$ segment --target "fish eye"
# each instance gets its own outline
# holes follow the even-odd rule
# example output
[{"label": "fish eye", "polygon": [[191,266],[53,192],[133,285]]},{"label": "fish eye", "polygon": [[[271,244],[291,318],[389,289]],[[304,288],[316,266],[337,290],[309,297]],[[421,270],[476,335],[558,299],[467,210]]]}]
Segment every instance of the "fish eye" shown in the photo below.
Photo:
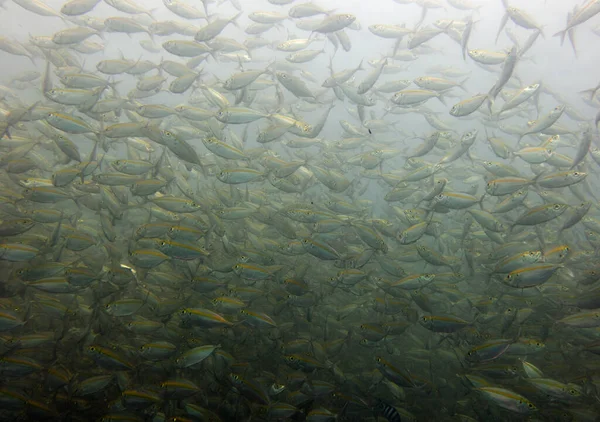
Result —
[{"label": "fish eye", "polygon": [[558,204],[556,204],[555,206],[554,204],[554,209],[557,210],[558,210],[562,207]]},{"label": "fish eye", "polygon": [[534,408],[534,405],[532,403],[528,403],[528,407],[530,408]]},{"label": "fish eye", "polygon": [[94,346],[90,346],[88,350],[92,352],[95,352],[96,351],[96,347]]}]

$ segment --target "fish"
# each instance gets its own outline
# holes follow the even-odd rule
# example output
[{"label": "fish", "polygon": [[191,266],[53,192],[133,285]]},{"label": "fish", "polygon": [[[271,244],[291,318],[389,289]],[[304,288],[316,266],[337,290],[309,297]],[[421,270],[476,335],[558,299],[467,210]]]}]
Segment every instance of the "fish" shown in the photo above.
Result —
[{"label": "fish", "polygon": [[502,106],[501,110],[499,111],[498,115],[501,115],[501,113],[516,107],[526,101],[534,95],[535,95],[540,87],[540,83],[536,83],[525,87],[514,95],[510,100],[505,102]]},{"label": "fish", "polygon": [[101,0],[71,0],[64,3],[60,10],[62,14],[70,16],[80,16],[92,11]]},{"label": "fish", "polygon": [[588,129],[584,130],[581,136],[582,138],[577,150],[576,154],[573,160],[573,164],[570,169],[572,169],[576,167],[584,160],[590,149],[593,137],[591,130],[591,128],[586,128]]},{"label": "fish", "polygon": [[313,29],[314,32],[323,33],[328,33],[335,32],[339,31],[352,24],[356,20],[356,16],[347,13],[345,14],[331,14],[329,15],[316,25]]},{"label": "fish", "polygon": [[484,103],[488,96],[480,94],[470,98],[466,99],[452,106],[449,112],[452,116],[459,117],[465,116],[469,115],[478,110],[480,106]]},{"label": "fish", "polygon": [[397,0],[370,5],[369,15],[354,3],[269,0],[267,8],[239,0],[209,1],[65,0],[60,6],[37,0],[0,1],[5,32],[0,33],[0,56],[7,65],[0,72],[0,267],[4,276],[0,291],[0,399],[5,418],[40,420],[345,420],[593,420],[599,412],[596,391],[600,294],[598,182],[598,87],[588,81],[597,63],[593,42],[576,44],[576,37],[597,36],[598,0],[587,0],[572,8],[545,5],[463,0]]},{"label": "fish", "polygon": [[502,72],[498,80],[491,89],[488,94],[488,99],[489,107],[490,111],[492,102],[497,96],[510,79],[518,62],[517,47],[513,46],[503,62]]},{"label": "fish", "polygon": [[518,394],[506,389],[494,387],[482,387],[475,390],[483,396],[483,397],[496,405],[519,414],[529,414],[537,411],[538,409],[535,405],[526,398]]},{"label": "fish", "polygon": [[528,129],[523,132],[519,138],[518,145],[523,136],[534,133],[540,132],[548,128],[554,124],[560,117],[563,114],[565,107],[564,105],[559,105],[552,109],[549,113],[538,120]]},{"label": "fish", "polygon": [[564,38],[569,31],[573,29],[577,26],[585,22],[600,12],[600,3],[596,0],[588,0],[586,3],[579,7],[576,7],[570,17],[567,21],[567,27],[563,30],[556,33],[552,36],[557,36],[561,38],[561,46],[564,42]]}]

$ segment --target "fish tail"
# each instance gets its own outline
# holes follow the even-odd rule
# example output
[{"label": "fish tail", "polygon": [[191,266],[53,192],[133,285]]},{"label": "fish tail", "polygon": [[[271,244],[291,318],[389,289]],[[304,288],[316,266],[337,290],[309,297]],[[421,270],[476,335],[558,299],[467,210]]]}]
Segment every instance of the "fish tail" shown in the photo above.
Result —
[{"label": "fish tail", "polygon": [[491,114],[492,114],[492,110],[494,103],[494,96],[493,98],[492,93],[493,87],[488,94],[486,100],[488,104],[488,109],[490,113]]},{"label": "fish tail", "polygon": [[564,41],[568,31],[568,29],[565,29],[565,30],[557,32],[552,36],[555,37],[560,36],[561,40],[561,47],[564,43]]},{"label": "fish tail", "polygon": [[579,91],[580,94],[585,94],[589,95],[589,100],[592,101],[597,92],[600,87],[600,84],[599,86],[594,88],[585,90]]},{"label": "fish tail", "polygon": [[446,102],[442,95],[441,94],[435,97],[445,106],[447,106]]},{"label": "fish tail", "polygon": [[395,43],[394,46],[393,50],[393,54],[391,55],[395,56],[397,52],[400,47],[402,39],[403,38],[398,38]]},{"label": "fish tail", "polygon": [[[470,75],[469,77],[467,77],[458,84],[460,85],[458,85],[463,91],[468,92],[468,91],[465,87],[465,83],[470,79]],[[466,61],[465,55],[465,51],[463,51],[463,57]]]}]

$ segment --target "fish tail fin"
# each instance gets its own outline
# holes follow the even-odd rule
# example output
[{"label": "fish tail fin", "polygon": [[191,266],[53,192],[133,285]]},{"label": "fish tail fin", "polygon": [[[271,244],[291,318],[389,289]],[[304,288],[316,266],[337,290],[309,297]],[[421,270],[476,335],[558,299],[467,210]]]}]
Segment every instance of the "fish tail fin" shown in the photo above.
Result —
[{"label": "fish tail fin", "polygon": [[568,32],[568,29],[565,29],[565,30],[557,32],[558,33],[553,34],[553,37],[555,37],[559,36],[561,39],[561,47],[564,43],[564,41],[566,36]]},{"label": "fish tail fin", "polygon": [[[466,77],[465,79],[460,82],[459,81],[459,86],[463,91],[468,92],[464,85],[470,79],[470,75],[469,77]],[[465,57],[464,54],[464,50],[463,53],[463,57]]]},{"label": "fish tail fin", "polygon": [[594,88],[585,90],[579,91],[580,94],[585,94],[589,95],[589,100],[592,101],[595,96],[597,92],[600,87],[600,84],[599,86]]},{"label": "fish tail fin", "polygon": [[524,136],[528,134],[526,133],[521,133],[523,134],[519,134],[519,136],[516,146],[516,148],[519,148],[521,144],[521,142]]},{"label": "fish tail fin", "polygon": [[394,45],[392,56],[395,56],[397,52],[400,47],[402,39],[402,37],[401,37],[397,39]]},{"label": "fish tail fin", "polygon": [[494,98],[491,93],[491,90],[490,93],[488,93],[486,100],[487,101],[489,113],[492,114],[492,111],[494,103]]},{"label": "fish tail fin", "polygon": [[235,27],[240,28],[240,27],[237,21],[239,18],[243,13],[243,12],[239,11],[234,17],[230,19],[230,23],[232,23]]},{"label": "fish tail fin", "polygon": [[481,197],[479,201],[478,200],[478,204],[481,210],[484,210],[483,202],[486,196],[484,192]]},{"label": "fish tail fin", "polygon": [[447,106],[446,102],[442,95],[441,94],[435,97],[445,106]]}]

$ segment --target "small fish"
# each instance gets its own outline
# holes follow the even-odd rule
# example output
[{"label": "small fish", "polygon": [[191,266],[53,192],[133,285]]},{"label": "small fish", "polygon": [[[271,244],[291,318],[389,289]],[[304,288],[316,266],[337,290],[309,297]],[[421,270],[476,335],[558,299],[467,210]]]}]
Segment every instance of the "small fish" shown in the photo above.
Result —
[{"label": "small fish", "polygon": [[221,346],[219,345],[214,346],[212,345],[208,345],[206,346],[202,346],[191,349],[185,352],[180,356],[176,359],[176,363],[177,367],[182,368],[188,368],[202,362],[203,361],[212,355],[215,350]]},{"label": "small fish", "polygon": [[482,387],[475,390],[482,395],[485,399],[498,406],[513,412],[520,414],[529,414],[537,411],[537,407],[526,398],[516,393],[506,389],[497,387]]}]

